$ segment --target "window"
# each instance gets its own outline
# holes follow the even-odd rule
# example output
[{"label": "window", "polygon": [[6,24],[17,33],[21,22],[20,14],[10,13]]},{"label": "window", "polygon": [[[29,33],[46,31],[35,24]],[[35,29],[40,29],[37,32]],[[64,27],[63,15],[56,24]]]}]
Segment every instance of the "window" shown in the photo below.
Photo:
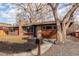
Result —
[{"label": "window", "polygon": [[58,27],[54,26],[54,30],[55,29]]},{"label": "window", "polygon": [[23,27],[23,30],[27,32],[33,32],[33,26],[29,26],[27,27]]},{"label": "window", "polygon": [[27,32],[27,27],[23,27],[23,30]]},{"label": "window", "polygon": [[49,29],[54,29],[55,30],[56,29],[56,25],[46,25],[42,26],[43,31],[44,30]]},{"label": "window", "polygon": [[46,29],[52,29],[52,26],[46,26]]},{"label": "window", "polygon": [[46,26],[43,26],[42,29],[46,29]]},{"label": "window", "polygon": [[53,25],[52,29],[56,30],[57,29],[56,25]]},{"label": "window", "polygon": [[12,32],[15,32],[15,28],[10,28],[11,33]]},{"label": "window", "polygon": [[52,26],[50,25],[45,25],[41,28],[44,30],[48,29],[52,29]]}]

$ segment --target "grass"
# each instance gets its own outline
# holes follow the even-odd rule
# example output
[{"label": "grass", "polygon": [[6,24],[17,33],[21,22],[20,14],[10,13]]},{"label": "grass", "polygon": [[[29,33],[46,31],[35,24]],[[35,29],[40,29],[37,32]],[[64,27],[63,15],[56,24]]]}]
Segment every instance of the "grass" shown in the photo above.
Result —
[{"label": "grass", "polygon": [[[25,38],[28,38],[27,36],[11,36],[11,35],[0,36],[0,52],[2,52],[2,53],[8,53],[8,54],[12,54],[12,53],[28,52],[31,51],[32,49],[35,49],[38,46],[36,45],[34,40],[28,40],[28,39],[25,39]],[[24,39],[23,39],[24,38]]]},{"label": "grass", "polygon": [[0,41],[13,43],[22,43],[27,42],[27,38],[26,40],[21,39],[25,37],[28,38],[25,36],[15,36],[7,35],[5,36],[0,36]]}]

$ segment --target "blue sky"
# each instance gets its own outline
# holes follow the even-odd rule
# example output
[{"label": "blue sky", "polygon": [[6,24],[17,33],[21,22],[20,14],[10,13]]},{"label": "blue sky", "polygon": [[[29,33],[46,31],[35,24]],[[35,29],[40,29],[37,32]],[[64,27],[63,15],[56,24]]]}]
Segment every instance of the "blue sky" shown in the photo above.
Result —
[{"label": "blue sky", "polygon": [[15,16],[14,13],[15,15],[15,10],[12,6],[11,4],[4,3],[0,3],[0,22],[13,24],[14,22],[15,24]]},{"label": "blue sky", "polygon": [[[10,4],[6,3],[0,3],[0,22],[14,24],[12,23],[16,23],[15,17],[16,13],[15,15],[16,11],[12,6],[12,4],[8,3]],[[64,7],[66,5],[62,6],[64,5],[62,3],[61,6],[59,8],[59,17],[61,18],[65,15],[67,11],[70,7],[69,6],[64,8],[61,7]],[[78,17],[79,14],[79,12],[76,13]],[[63,16],[62,14],[63,12]],[[78,18],[78,19],[79,19],[79,18]]]}]

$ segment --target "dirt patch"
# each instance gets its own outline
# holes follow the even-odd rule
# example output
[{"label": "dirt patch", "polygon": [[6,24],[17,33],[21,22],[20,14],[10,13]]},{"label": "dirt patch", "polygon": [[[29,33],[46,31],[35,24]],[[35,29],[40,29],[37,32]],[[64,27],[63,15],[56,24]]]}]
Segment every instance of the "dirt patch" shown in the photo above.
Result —
[{"label": "dirt patch", "polygon": [[9,53],[15,53],[26,52],[31,51],[31,50],[36,48],[36,44],[33,42],[29,41],[25,43],[14,43],[4,42],[0,42],[0,52]]}]

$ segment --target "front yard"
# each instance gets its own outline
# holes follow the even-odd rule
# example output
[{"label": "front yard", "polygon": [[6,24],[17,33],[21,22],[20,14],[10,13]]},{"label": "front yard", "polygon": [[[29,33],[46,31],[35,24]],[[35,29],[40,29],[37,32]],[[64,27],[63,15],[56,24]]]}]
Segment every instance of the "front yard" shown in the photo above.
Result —
[{"label": "front yard", "polygon": [[23,43],[27,42],[27,39],[23,40],[24,37],[28,38],[26,37],[28,36],[15,36],[7,35],[9,36],[5,35],[7,36],[0,36],[0,41],[12,43]]},{"label": "front yard", "polygon": [[[36,47],[37,49],[36,43],[35,45],[34,40],[26,40],[28,39],[24,40],[20,38],[22,38],[22,36],[8,36],[6,37],[0,37],[1,38],[0,41],[0,55],[23,55],[27,56],[28,55],[33,55],[30,53],[28,53],[34,49],[36,52],[33,51],[34,54],[37,53]],[[79,55],[79,39],[72,36],[68,36],[67,38],[67,42],[66,40],[64,44],[55,44],[51,43],[52,42],[46,43],[46,45],[50,45],[48,44],[50,43],[52,44],[51,48],[50,48],[47,50],[46,50],[44,54],[40,54],[46,56],[73,56],[71,55],[75,56]],[[46,48],[44,44],[43,49],[43,50],[41,50],[42,53],[43,51],[44,50],[48,47],[46,46]],[[5,38],[7,39],[2,39]],[[9,44],[10,43],[12,44]]]}]

